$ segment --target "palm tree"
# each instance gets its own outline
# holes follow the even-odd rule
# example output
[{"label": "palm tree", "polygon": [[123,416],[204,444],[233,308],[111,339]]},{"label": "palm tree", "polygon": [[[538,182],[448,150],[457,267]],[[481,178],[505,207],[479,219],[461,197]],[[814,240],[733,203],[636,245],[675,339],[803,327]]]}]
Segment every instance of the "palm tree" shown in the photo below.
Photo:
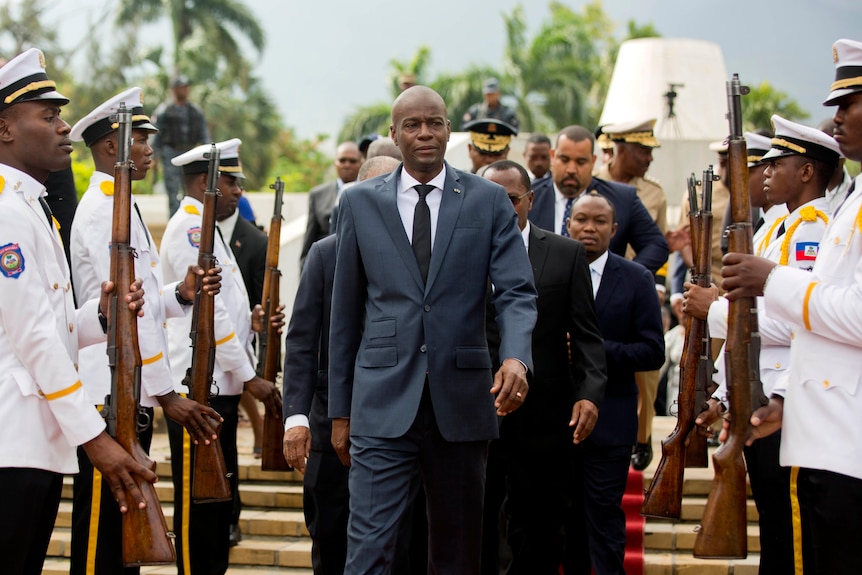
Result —
[{"label": "palm tree", "polygon": [[[196,68],[201,57],[210,61],[223,62],[229,75],[239,79],[241,87],[246,88],[250,74],[250,66],[242,56],[234,33],[238,33],[246,38],[259,53],[263,51],[265,40],[264,31],[250,10],[239,0],[121,0],[117,17],[118,21],[139,20],[145,23],[155,21],[167,16],[172,24],[173,38],[173,65],[175,72],[185,71],[189,68]],[[219,55],[217,59],[209,58],[201,52]],[[196,76],[200,78],[212,76]]]}]

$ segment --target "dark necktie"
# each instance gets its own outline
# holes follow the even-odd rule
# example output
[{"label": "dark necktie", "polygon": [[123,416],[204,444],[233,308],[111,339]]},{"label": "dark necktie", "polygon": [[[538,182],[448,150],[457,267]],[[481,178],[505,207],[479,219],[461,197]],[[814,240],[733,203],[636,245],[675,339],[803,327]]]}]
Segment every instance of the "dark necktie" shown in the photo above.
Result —
[{"label": "dark necktie", "polygon": [[415,256],[424,282],[427,281],[428,270],[430,265],[431,251],[431,225],[430,210],[426,201],[426,196],[434,189],[433,185],[425,184],[415,185],[419,198],[415,208],[413,222],[412,245]]},{"label": "dark necktie", "polygon": [[777,232],[776,238],[781,237],[785,232],[785,223],[783,220]]},{"label": "dark necktie", "polygon": [[856,181],[854,179],[846,194],[844,199],[840,205],[836,209],[833,214],[833,217],[837,215],[843,205],[847,200],[855,189]]},{"label": "dark necktie", "polygon": [[568,198],[565,205],[565,208],[562,220],[561,227],[560,235],[564,237],[569,237],[569,233],[567,227],[567,222],[569,218],[571,213],[571,209],[574,199],[575,198]]},{"label": "dark necktie", "polygon": [[142,225],[143,230],[147,240],[148,246],[151,247],[151,244],[148,231],[146,226],[142,218],[140,210],[136,202],[133,202],[133,206],[137,214],[138,218]]},{"label": "dark necktie", "polygon": [[54,227],[53,220],[53,215],[51,210],[44,197],[40,197],[39,200],[41,206],[44,212],[50,227]]},{"label": "dark necktie", "polygon": [[765,221],[763,217],[761,215],[755,224],[753,230],[755,234],[763,225],[764,225]]}]

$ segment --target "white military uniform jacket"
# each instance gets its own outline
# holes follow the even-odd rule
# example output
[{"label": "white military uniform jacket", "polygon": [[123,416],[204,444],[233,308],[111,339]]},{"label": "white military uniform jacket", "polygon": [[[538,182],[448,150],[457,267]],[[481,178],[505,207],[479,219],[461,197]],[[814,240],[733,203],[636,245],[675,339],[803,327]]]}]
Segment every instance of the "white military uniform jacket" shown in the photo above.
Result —
[{"label": "white military uniform jacket", "polygon": [[[788,215],[775,218],[770,225],[765,224],[758,230],[768,229],[759,244],[753,243],[756,250],[763,245],[762,256],[780,265],[810,271],[815,261],[828,218],[824,210],[829,209],[825,198],[818,198],[799,207]],[[758,320],[761,342],[761,350],[759,358],[763,390],[768,398],[773,392],[783,396],[787,383],[787,369],[790,363],[791,326],[770,316],[764,309],[763,298],[758,298],[759,313]],[[709,310],[710,333],[712,337],[726,337],[728,305],[726,298],[720,298]],[[720,383],[714,395],[725,401],[726,391],[724,357],[722,353],[716,363],[717,372],[715,380]],[[785,231],[782,235],[777,236],[783,222]]]},{"label": "white military uniform jacket", "polygon": [[45,188],[30,176],[16,169],[0,164],[0,395],[0,467],[36,468],[61,473],[74,473],[78,471],[75,447],[94,438],[105,429],[104,422],[85,395],[76,364],[79,347],[106,340],[97,316],[98,300],[88,302],[79,310],[75,310],[68,266],[56,225],[48,222],[38,199],[45,194]]},{"label": "white military uniform jacket", "polygon": [[785,394],[780,465],[826,470],[862,479],[862,396],[859,386],[862,375],[862,228],[862,181],[857,177],[855,191],[832,217],[821,242],[816,262],[811,273],[788,267],[777,269],[766,284],[764,297],[767,315],[793,325],[788,386]]},{"label": "white military uniform jacket", "polygon": [[[142,382],[141,405],[151,407],[158,405],[156,398],[174,390],[168,354],[167,317],[183,317],[186,312],[175,298],[176,282],[164,287],[160,260],[155,243],[136,210],[131,207],[131,245],[137,253],[135,260],[135,276],[143,281],[145,296],[144,317],[138,319],[138,337],[142,363],[141,378]],[[114,186],[113,176],[96,171],[92,175],[89,186],[78,206],[72,226],[70,247],[74,288],[78,302],[97,297],[101,290],[101,283],[109,278]],[[111,390],[111,376],[104,343],[81,350],[79,368],[89,400],[95,405],[103,403]]]},{"label": "white military uniform jacket", "polygon": [[[217,345],[213,378],[218,388],[218,394],[224,396],[241,395],[244,383],[255,376],[249,299],[241,273],[229,248],[221,237],[220,232],[216,230],[214,242],[214,253],[222,270],[221,292],[216,296],[214,326]],[[197,262],[202,219],[203,203],[187,196],[182,201],[178,210],[170,220],[166,228],[161,245],[162,258],[166,280],[173,281],[184,277],[188,266]],[[192,353],[190,345],[191,313],[184,318],[168,319],[169,344],[175,391],[188,394],[189,390],[181,383],[191,363]]]}]

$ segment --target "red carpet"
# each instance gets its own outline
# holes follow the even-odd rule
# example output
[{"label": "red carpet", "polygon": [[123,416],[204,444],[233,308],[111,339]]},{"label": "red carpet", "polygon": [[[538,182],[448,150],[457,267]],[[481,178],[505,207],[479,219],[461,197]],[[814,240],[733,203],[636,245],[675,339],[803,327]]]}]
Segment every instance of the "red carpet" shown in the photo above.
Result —
[{"label": "red carpet", "polygon": [[627,575],[644,575],[644,538],[645,520],[640,511],[644,496],[643,473],[630,468],[627,483],[626,492],[623,497],[622,506],[626,516],[626,546],[624,566]]}]

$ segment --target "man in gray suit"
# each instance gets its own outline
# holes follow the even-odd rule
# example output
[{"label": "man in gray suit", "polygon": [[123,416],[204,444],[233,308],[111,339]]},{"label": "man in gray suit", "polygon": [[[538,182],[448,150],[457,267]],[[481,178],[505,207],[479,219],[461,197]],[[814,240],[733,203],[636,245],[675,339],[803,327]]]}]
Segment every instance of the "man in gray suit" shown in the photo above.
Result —
[{"label": "man in gray suit", "polygon": [[322,184],[312,189],[309,193],[309,210],[306,231],[301,252],[300,261],[301,266],[312,244],[330,234],[330,219],[342,188],[346,184],[354,182],[357,178],[363,160],[356,142],[347,141],[340,143],[336,150],[336,159],[334,163],[338,177],[333,181]]},{"label": "man in gray suit", "polygon": [[[450,130],[444,100],[430,88],[417,86],[405,91],[394,101],[390,134],[403,153],[403,165],[391,174],[366,181],[345,191],[340,201],[337,250],[330,332],[329,415],[333,418],[332,442],[343,463],[351,465],[349,484],[351,497],[346,574],[390,572],[398,524],[422,479],[425,488],[429,526],[429,562],[432,573],[473,574],[479,571],[485,467],[488,441],[498,436],[498,419],[519,407],[527,396],[527,371],[531,364],[531,334],[536,318],[536,296],[530,265],[508,196],[501,186],[450,167],[443,161]],[[505,359],[494,377],[485,332],[485,299],[489,280],[501,334],[500,357]]]}]

